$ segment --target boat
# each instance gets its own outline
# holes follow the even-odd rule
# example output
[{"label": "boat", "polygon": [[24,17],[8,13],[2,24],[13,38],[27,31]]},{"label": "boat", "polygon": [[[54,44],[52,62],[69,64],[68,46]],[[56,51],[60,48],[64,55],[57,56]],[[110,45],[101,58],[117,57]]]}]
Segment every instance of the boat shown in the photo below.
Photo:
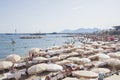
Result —
[{"label": "boat", "polygon": [[15,42],[12,38],[11,40],[11,44],[14,44],[12,45],[16,44],[16,40]]},{"label": "boat", "polygon": [[32,33],[29,35],[46,35],[46,33]]},{"label": "boat", "polygon": [[29,35],[46,35],[46,33],[41,33],[40,31],[36,33],[32,33]]},{"label": "boat", "polygon": [[24,36],[20,37],[20,39],[38,39],[43,37],[40,36]]},{"label": "boat", "polygon": [[4,33],[7,35],[14,35],[14,33]]}]

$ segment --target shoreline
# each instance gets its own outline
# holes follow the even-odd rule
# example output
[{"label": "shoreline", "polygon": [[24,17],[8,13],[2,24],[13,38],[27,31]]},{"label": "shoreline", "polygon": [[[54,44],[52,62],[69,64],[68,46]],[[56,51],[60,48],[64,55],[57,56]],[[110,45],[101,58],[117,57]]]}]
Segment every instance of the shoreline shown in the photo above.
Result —
[{"label": "shoreline", "polygon": [[[63,69],[62,71],[69,77],[71,77],[79,79],[80,73],[79,75],[75,72],[77,71],[81,71],[82,68],[84,68],[84,70],[90,71],[94,68],[106,68],[113,71],[112,68],[108,68],[111,67],[111,64],[107,63],[106,61],[110,59],[115,58],[116,61],[117,59],[119,63],[120,59],[119,61],[119,55],[117,56],[118,53],[120,53],[120,41],[116,42],[112,41],[108,42],[100,41],[90,41],[89,38],[85,38],[88,40],[86,41],[84,37],[83,40],[85,40],[85,43],[84,41],[78,44],[71,43],[67,44],[64,44],[60,46],[54,45],[49,48],[45,49],[37,48],[33,48],[28,51],[29,54],[25,56],[21,56],[22,59],[24,59],[22,62],[17,62],[13,63],[16,64],[16,69],[20,70],[19,71],[26,68],[26,63],[25,59],[27,59],[28,59],[28,64],[30,64],[32,65],[27,68],[29,68],[35,65],[41,64],[41,66],[44,62],[44,65],[54,64],[56,65],[60,65]],[[69,62],[69,65],[77,65],[73,67],[71,66],[72,71],[70,71],[70,73],[76,75],[76,77],[74,76],[69,76],[64,70],[68,68],[63,68],[63,64],[64,65],[68,64]],[[105,65],[109,65],[109,67],[104,67],[102,63]],[[24,67],[21,69],[19,69],[20,65],[20,64]],[[31,77],[25,74],[27,78],[25,79],[28,80],[26,79]],[[61,72],[57,71],[59,73],[54,73],[55,74],[61,74]],[[97,61],[98,62],[103,62],[100,64],[98,65]],[[47,75],[51,76],[51,74],[48,74],[43,77],[46,77]],[[110,70],[107,74],[112,73]],[[53,74],[53,73],[53,71],[52,71],[48,72]],[[2,59],[3,62],[6,59]],[[94,79],[98,77],[97,75],[96,77],[92,79]],[[115,53],[116,57],[112,55],[114,55]],[[4,74],[8,73],[7,71],[6,73],[2,73]],[[34,76],[37,76],[36,73]],[[52,67],[50,68],[53,70]],[[48,70],[50,69],[48,68],[47,68]],[[39,73],[42,74],[42,72]],[[32,77],[34,75],[30,76]],[[39,76],[38,76],[39,78],[41,77]],[[37,58],[38,57],[39,57],[41,58]],[[40,59],[40,61],[38,60]],[[36,61],[37,59],[37,63]],[[63,62],[64,61],[66,62]],[[43,71],[44,73],[44,70]],[[98,73],[97,74],[98,76]]]}]

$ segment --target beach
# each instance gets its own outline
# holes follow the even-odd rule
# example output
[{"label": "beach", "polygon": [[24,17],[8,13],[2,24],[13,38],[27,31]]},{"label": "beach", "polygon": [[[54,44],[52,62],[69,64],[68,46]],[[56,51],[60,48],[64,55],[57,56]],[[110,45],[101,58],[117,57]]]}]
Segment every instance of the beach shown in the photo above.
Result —
[{"label": "beach", "polygon": [[[5,57],[4,60],[0,61],[0,79],[3,80],[48,80],[103,80],[101,79],[108,80],[112,80],[113,77],[117,79],[115,80],[119,80],[120,60],[120,42],[118,41],[113,40],[109,38],[107,41],[102,35],[101,37],[99,36],[96,37],[92,35],[86,36],[72,35],[72,39],[74,39],[74,41],[68,42],[66,42],[61,45],[57,45],[55,44],[51,46],[46,48],[34,47],[29,49],[25,57],[18,54],[10,54]],[[69,36],[65,36],[63,37],[67,37]]]},{"label": "beach", "polygon": [[120,19],[120,0],[11,0],[0,0],[0,58],[0,80],[120,80]]}]

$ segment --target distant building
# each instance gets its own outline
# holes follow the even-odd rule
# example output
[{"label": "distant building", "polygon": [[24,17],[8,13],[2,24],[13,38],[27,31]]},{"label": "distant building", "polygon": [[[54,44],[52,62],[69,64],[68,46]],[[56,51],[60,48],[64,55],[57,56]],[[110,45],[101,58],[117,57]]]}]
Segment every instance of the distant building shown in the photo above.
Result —
[{"label": "distant building", "polygon": [[113,26],[113,27],[116,31],[120,31],[120,26]]},{"label": "distant building", "polygon": [[111,34],[116,35],[120,35],[120,26],[113,26],[114,29],[110,31]]}]

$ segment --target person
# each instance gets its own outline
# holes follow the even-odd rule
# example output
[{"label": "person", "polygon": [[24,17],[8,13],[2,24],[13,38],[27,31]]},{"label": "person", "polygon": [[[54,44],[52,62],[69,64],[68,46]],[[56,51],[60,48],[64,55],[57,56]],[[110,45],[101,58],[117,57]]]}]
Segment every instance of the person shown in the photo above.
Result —
[{"label": "person", "polygon": [[57,80],[57,75],[55,74],[51,74],[50,76],[50,80]]},{"label": "person", "polygon": [[80,66],[79,69],[81,70],[85,70],[84,66]]},{"label": "person", "polygon": [[52,57],[48,54],[44,57],[48,58]]},{"label": "person", "polygon": [[45,52],[48,52],[48,49],[46,49]]},{"label": "person", "polygon": [[50,60],[46,63],[51,64],[53,62]]},{"label": "person", "polygon": [[98,80],[103,80],[105,76],[105,74],[101,72],[100,71],[98,78]]},{"label": "person", "polygon": [[119,75],[119,71],[118,71],[114,74]]},{"label": "person", "polygon": [[65,69],[66,75],[67,77],[72,75],[73,68],[72,70],[71,66],[69,66]]},{"label": "person", "polygon": [[71,67],[72,66],[71,63],[68,62],[64,65],[67,67]]},{"label": "person", "polygon": [[45,79],[46,80],[50,80],[50,76],[46,76]]},{"label": "person", "polygon": [[15,73],[16,69],[15,70],[14,63],[11,68],[11,73]]},{"label": "person", "polygon": [[25,74],[28,76],[29,75],[28,71],[26,69]]},{"label": "person", "polygon": [[57,80],[62,80],[64,77],[65,76],[63,71],[61,71],[56,74]]},{"label": "person", "polygon": [[28,69],[31,65],[30,66],[29,61],[30,60],[26,59],[26,72],[25,70],[26,75],[30,75],[28,73]]},{"label": "person", "polygon": [[114,36],[111,36],[110,39],[110,41],[114,41]]}]

